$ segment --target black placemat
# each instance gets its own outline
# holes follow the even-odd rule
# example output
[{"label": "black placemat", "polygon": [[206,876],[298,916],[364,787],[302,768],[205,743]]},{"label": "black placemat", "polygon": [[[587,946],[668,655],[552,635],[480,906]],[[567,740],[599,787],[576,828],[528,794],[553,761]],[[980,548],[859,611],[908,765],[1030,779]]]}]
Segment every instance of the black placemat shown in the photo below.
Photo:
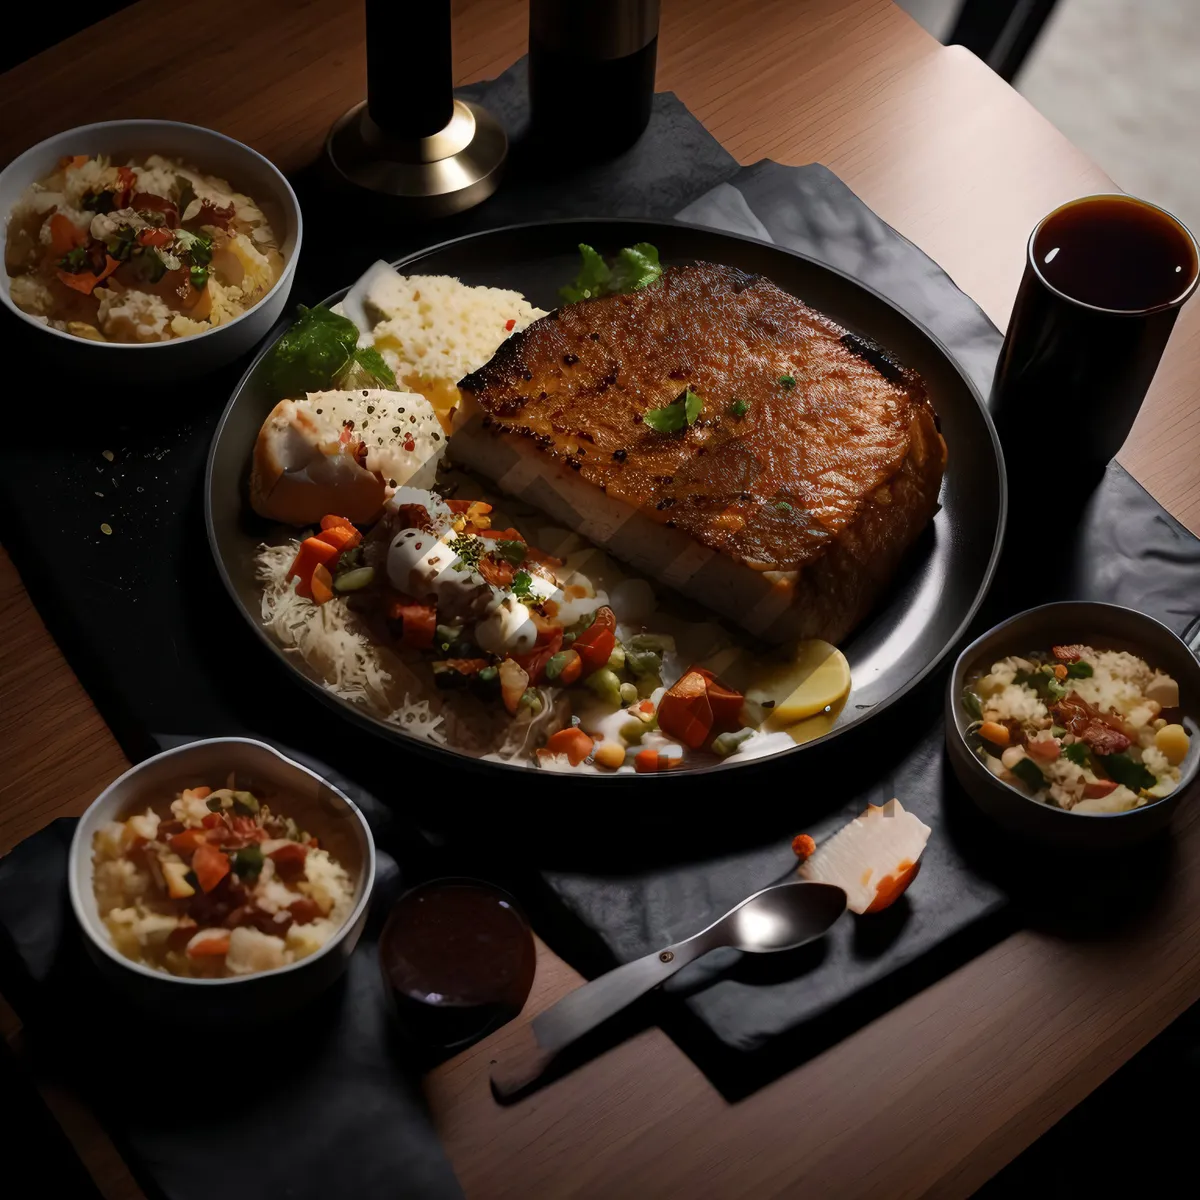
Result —
[{"label": "black placemat", "polygon": [[280,746],[349,792],[368,817],[377,840],[376,896],[371,918],[342,980],[304,1011],[265,1025],[231,1030],[186,1028],[133,1010],[106,985],[85,952],[66,895],[67,856],[75,820],[57,820],[0,860],[0,960],[5,994],[22,1017],[37,1074],[68,1083],[101,1119],[146,1193],[176,1200],[258,1200],[262,1197],[356,1196],[451,1200],[462,1193],[430,1122],[420,1094],[420,1062],[395,1041],[377,955],[377,932],[400,883],[392,816],[385,806],[323,765]]}]

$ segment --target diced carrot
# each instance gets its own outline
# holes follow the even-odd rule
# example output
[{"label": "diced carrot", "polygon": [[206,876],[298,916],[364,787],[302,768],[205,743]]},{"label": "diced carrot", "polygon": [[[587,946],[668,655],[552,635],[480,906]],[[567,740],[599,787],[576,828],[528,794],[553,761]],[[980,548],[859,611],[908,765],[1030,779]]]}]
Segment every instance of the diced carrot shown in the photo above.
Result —
[{"label": "diced carrot", "polygon": [[514,661],[527,673],[530,683],[537,684],[544,681],[546,665],[551,657],[561,649],[563,637],[562,626],[548,626],[543,639],[543,628],[539,626],[538,635],[538,644],[534,651],[524,655],[513,656]]},{"label": "diced carrot", "polygon": [[524,538],[516,528],[510,527],[500,530],[488,527],[479,530],[478,536],[484,539],[493,540],[503,540],[524,542]]},{"label": "diced carrot", "polygon": [[582,673],[582,661],[577,653],[572,649],[567,652],[567,659],[556,681],[559,686],[569,686],[578,681]]},{"label": "diced carrot", "polygon": [[59,212],[50,217],[49,225],[51,240],[51,248],[54,254],[61,258],[76,247],[87,243],[89,236],[87,231],[77,226],[67,217]]},{"label": "diced carrot", "polygon": [[310,588],[313,601],[316,605],[321,605],[333,599],[333,578],[328,568],[323,564],[318,563],[314,568],[310,583]]},{"label": "diced carrot", "polygon": [[60,164],[64,170],[78,169],[84,165],[88,160],[89,155],[74,155],[72,156],[67,156],[60,160]]},{"label": "diced carrot", "polygon": [[1010,742],[1010,732],[1006,726],[992,721],[985,721],[980,726],[979,733],[982,738],[996,746],[1007,747]]},{"label": "diced carrot", "polygon": [[289,579],[294,577],[298,579],[297,594],[303,597],[312,598],[311,581],[316,565],[330,565],[340,554],[337,548],[315,537],[310,537],[303,541],[287,575]]},{"label": "diced carrot", "polygon": [[142,246],[161,247],[168,245],[174,239],[174,231],[166,228],[160,228],[148,227],[138,232],[137,239],[138,244]]},{"label": "diced carrot", "polygon": [[555,732],[547,741],[545,749],[552,754],[566,754],[572,766],[578,765],[591,754],[595,742],[579,727],[568,727]]},{"label": "diced carrot", "polygon": [[215,846],[206,842],[197,846],[192,861],[192,868],[202,889],[206,893],[211,892],[231,870],[229,857]]},{"label": "diced carrot", "polygon": [[206,830],[190,828],[169,838],[169,844],[172,850],[182,855],[194,853],[201,843],[206,841]]},{"label": "diced carrot", "polygon": [[792,849],[797,858],[802,861],[808,858],[815,852],[816,846],[814,839],[810,835],[804,834],[800,834],[795,836],[792,842]]},{"label": "diced carrot", "polygon": [[574,640],[573,647],[582,659],[582,673],[586,675],[603,667],[607,664],[615,646],[616,619],[613,610],[606,605],[597,609],[593,623]]},{"label": "diced carrot", "polygon": [[106,265],[98,274],[85,271],[74,273],[66,271],[61,268],[57,270],[57,276],[65,285],[85,295],[91,295],[94,289],[116,270],[120,265],[120,261],[110,255],[106,255]]},{"label": "diced carrot", "polygon": [[203,817],[201,823],[202,827],[207,830],[211,830],[224,824],[222,815],[218,813],[210,812]]},{"label": "diced carrot", "polygon": [[1085,798],[1102,798],[1112,793],[1119,786],[1115,781],[1107,780],[1099,780],[1085,783],[1083,794]]},{"label": "diced carrot", "polygon": [[652,748],[647,748],[636,755],[634,761],[634,768],[636,773],[654,773],[674,769],[680,766],[682,762],[681,758],[663,754]]},{"label": "diced carrot", "polygon": [[457,514],[464,514],[469,511],[472,501],[456,499],[448,499],[444,501],[451,512]]},{"label": "diced carrot", "polygon": [[357,532],[357,528],[352,521],[345,517],[335,514],[327,514],[321,518],[320,527],[323,532],[333,528],[346,528]]},{"label": "diced carrot", "polygon": [[699,671],[693,668],[677,681],[664,695],[658,706],[658,723],[663,732],[694,749],[703,745],[712,736],[714,718],[708,694],[707,681]]},{"label": "diced carrot", "polygon": [[516,320],[515,318],[509,318],[505,323],[504,327],[507,332],[511,332],[515,328]]},{"label": "diced carrot", "polygon": [[713,716],[713,730],[721,732],[739,730],[743,725],[741,718],[744,696],[721,681],[708,670],[701,667],[693,667],[705,680],[708,699]]},{"label": "diced carrot", "polygon": [[193,958],[210,957],[224,957],[228,952],[230,945],[230,934],[219,934],[197,940],[194,944],[190,944],[187,952],[188,956]]},{"label": "diced carrot", "polygon": [[421,604],[406,598],[392,600],[387,611],[387,619],[394,634],[405,648],[418,650],[427,649],[432,646],[436,631],[436,606]]},{"label": "diced carrot", "polygon": [[360,544],[362,540],[361,534],[355,529],[348,529],[344,527],[338,526],[323,530],[317,537],[321,540],[337,548],[339,552],[344,552]]}]

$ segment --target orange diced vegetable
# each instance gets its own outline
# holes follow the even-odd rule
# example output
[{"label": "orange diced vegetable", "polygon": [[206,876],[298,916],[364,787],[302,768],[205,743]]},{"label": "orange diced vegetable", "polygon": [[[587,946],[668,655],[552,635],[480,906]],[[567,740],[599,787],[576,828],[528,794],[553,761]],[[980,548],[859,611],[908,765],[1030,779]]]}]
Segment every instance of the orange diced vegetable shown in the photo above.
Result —
[{"label": "orange diced vegetable", "polygon": [[713,715],[708,695],[707,682],[699,671],[691,669],[666,692],[658,706],[658,723],[663,732],[694,749],[703,745],[711,736],[713,729]]},{"label": "orange diced vegetable", "polygon": [[328,568],[323,564],[318,563],[314,568],[310,584],[312,598],[315,604],[321,605],[333,599],[333,578]]},{"label": "orange diced vegetable", "polygon": [[582,663],[582,674],[589,674],[606,666],[615,646],[616,619],[613,610],[607,606],[602,606],[597,610],[592,624],[575,638],[573,647],[580,656]]},{"label": "orange diced vegetable", "polygon": [[436,631],[436,606],[423,604],[407,599],[393,600],[388,609],[387,618],[402,646],[416,650],[428,649],[432,646]]},{"label": "orange diced vegetable", "polygon": [[479,530],[478,536],[484,539],[493,540],[502,540],[524,542],[524,538],[515,527],[510,527],[502,530],[498,530],[493,528],[484,528]]},{"label": "orange diced vegetable", "polygon": [[189,828],[169,838],[169,846],[178,854],[185,855],[194,853],[201,843],[206,841],[206,830],[202,829]]},{"label": "orange diced vegetable", "polygon": [[150,227],[140,230],[137,236],[137,241],[140,246],[162,247],[170,244],[174,237],[174,231],[170,229]]},{"label": "orange diced vegetable", "polygon": [[78,169],[84,165],[88,160],[88,155],[79,155],[67,156],[62,159],[60,163],[64,170]]},{"label": "orange diced vegetable", "polygon": [[189,944],[187,952],[188,956],[193,958],[210,957],[224,957],[228,952],[230,945],[230,934],[216,934],[210,937],[198,938],[193,944]]},{"label": "orange diced vegetable", "polygon": [[335,514],[327,514],[321,518],[320,524],[320,528],[324,531],[334,528],[346,528],[357,531],[357,527],[348,518]]},{"label": "orange diced vegetable", "polygon": [[303,597],[312,598],[311,582],[316,565],[327,565],[336,560],[340,553],[337,548],[315,537],[310,537],[303,541],[287,575],[289,579],[294,577],[298,579],[297,594]]},{"label": "orange diced vegetable", "polygon": [[190,797],[200,800],[207,799],[212,793],[212,789],[206,786],[189,789]]},{"label": "orange diced vegetable", "polygon": [[546,750],[553,754],[566,754],[572,766],[576,766],[591,754],[594,744],[593,739],[577,727],[568,727],[558,731],[549,738],[546,744]]},{"label": "orange diced vegetable", "polygon": [[1085,783],[1083,794],[1085,799],[1102,798],[1112,793],[1119,786],[1115,781],[1107,780],[1099,780]]},{"label": "orange diced vegetable", "polygon": [[663,754],[652,748],[648,748],[639,752],[634,758],[634,768],[636,773],[654,773],[679,767],[682,762],[681,758]]},{"label": "orange diced vegetable", "polygon": [[1007,727],[996,722],[990,721],[984,721],[978,730],[981,737],[996,746],[1007,747],[1010,742],[1010,733]]},{"label": "orange diced vegetable", "polygon": [[815,852],[816,846],[814,839],[810,835],[804,834],[799,834],[792,840],[792,849],[797,858],[802,861],[806,859]]},{"label": "orange diced vegetable", "polygon": [[110,255],[106,255],[106,265],[98,274],[85,271],[74,273],[66,271],[60,268],[57,272],[58,278],[67,286],[85,295],[91,295],[94,289],[120,266],[120,261]]},{"label": "orange diced vegetable", "polygon": [[[538,640],[535,650],[523,655],[513,656],[515,662],[527,673],[530,683],[535,684],[543,682],[547,663],[552,656],[560,650],[563,638],[563,630],[561,626],[544,623],[538,623]],[[531,617],[537,620],[536,614],[531,613]]]},{"label": "orange diced vegetable", "polygon": [[268,855],[279,867],[290,867],[303,866],[307,860],[308,847],[294,842],[290,842],[278,848]]},{"label": "orange diced vegetable", "polygon": [[567,651],[567,660],[559,674],[557,682],[560,686],[569,686],[577,681],[582,673],[582,660],[573,648]]},{"label": "orange diced vegetable", "polygon": [[713,729],[719,732],[734,731],[742,727],[741,713],[745,696],[726,685],[705,668],[693,667],[705,680],[707,696],[713,716]]},{"label": "orange diced vegetable", "polygon": [[499,665],[499,676],[503,703],[510,715],[515,715],[522,696],[529,685],[530,677],[527,671],[518,663],[509,657]]},{"label": "orange diced vegetable", "polygon": [[71,220],[61,213],[56,213],[50,217],[49,225],[51,240],[51,248],[55,255],[62,257],[76,247],[87,243],[89,236],[87,231],[76,226]]},{"label": "orange diced vegetable", "polygon": [[218,813],[210,812],[203,817],[201,823],[202,827],[206,830],[211,830],[219,826],[223,826],[224,823],[222,815]]},{"label": "orange diced vegetable", "polygon": [[232,869],[228,856],[215,846],[205,842],[197,846],[192,861],[192,868],[202,889],[206,893],[211,892]]},{"label": "orange diced vegetable", "polygon": [[322,540],[337,547],[341,551],[351,549],[359,545],[363,540],[361,532],[350,522],[342,518],[329,515],[322,519],[322,532],[317,536]]}]

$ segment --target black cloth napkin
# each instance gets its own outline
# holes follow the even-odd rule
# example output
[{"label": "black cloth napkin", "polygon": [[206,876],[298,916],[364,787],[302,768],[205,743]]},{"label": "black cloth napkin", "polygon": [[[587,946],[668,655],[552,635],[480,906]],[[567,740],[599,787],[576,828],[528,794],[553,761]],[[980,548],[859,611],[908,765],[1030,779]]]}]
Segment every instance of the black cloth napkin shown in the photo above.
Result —
[{"label": "black cloth napkin", "polygon": [[262,1197],[357,1196],[449,1200],[462,1194],[421,1101],[419,1063],[392,1036],[391,1017],[377,957],[377,932],[400,885],[401,870],[386,848],[394,822],[387,807],[321,764],[281,747],[346,790],[365,812],[379,843],[373,914],[342,980],[303,1012],[267,1024],[227,1030],[187,1028],[135,1012],[104,982],[85,952],[66,894],[67,856],[75,820],[57,820],[0,860],[0,965],[5,993],[24,1021],[37,1070],[78,1089],[107,1128],[146,1193],[176,1200],[258,1200]]}]

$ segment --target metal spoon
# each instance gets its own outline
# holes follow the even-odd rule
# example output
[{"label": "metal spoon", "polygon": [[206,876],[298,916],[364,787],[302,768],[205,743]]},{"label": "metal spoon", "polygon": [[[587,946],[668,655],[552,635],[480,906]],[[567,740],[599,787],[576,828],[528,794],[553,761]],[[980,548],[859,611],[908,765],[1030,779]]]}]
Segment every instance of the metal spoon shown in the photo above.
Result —
[{"label": "metal spoon", "polygon": [[795,880],[769,887],[748,897],[718,920],[691,937],[626,964],[573,991],[535,1019],[527,1029],[527,1044],[493,1064],[491,1079],[497,1095],[505,1099],[534,1082],[562,1050],[688,964],[717,948],[732,947],[751,954],[793,950],[823,935],[845,911],[848,898],[841,888],[827,884]]}]

